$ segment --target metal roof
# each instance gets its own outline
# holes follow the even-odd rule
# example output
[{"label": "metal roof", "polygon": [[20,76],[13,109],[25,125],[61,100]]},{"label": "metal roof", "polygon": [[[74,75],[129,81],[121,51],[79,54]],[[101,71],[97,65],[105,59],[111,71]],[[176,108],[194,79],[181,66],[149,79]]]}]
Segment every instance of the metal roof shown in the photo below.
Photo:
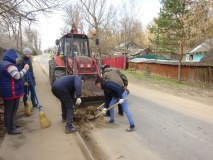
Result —
[{"label": "metal roof", "polygon": [[[178,65],[179,61],[177,60],[159,60],[151,59],[139,58],[135,58],[130,60],[127,62],[140,63],[154,63],[159,64],[174,65]],[[182,61],[182,65],[187,66],[208,66],[213,67],[213,64],[209,63],[197,62]]]},{"label": "metal roof", "polygon": [[212,39],[208,39],[203,42],[203,43],[199,45],[189,52],[187,53],[201,52],[205,52],[209,51],[213,49],[213,37]]}]

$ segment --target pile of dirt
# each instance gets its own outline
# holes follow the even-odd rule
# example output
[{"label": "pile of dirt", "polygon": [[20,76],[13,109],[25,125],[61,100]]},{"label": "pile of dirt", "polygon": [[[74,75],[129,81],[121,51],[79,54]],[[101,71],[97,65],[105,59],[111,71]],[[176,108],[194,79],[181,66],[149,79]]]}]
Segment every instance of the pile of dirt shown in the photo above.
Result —
[{"label": "pile of dirt", "polygon": [[78,108],[74,113],[73,121],[74,120],[76,122],[80,122],[84,123],[82,122],[87,122],[95,119],[94,117],[99,113],[101,112],[97,110],[95,106],[89,106],[86,108]]},{"label": "pile of dirt", "polygon": [[95,123],[95,120],[103,120],[104,118],[102,114],[95,118],[96,115],[100,113],[100,111],[96,109],[98,108],[94,106],[87,106],[89,107],[85,107],[77,108],[77,109],[74,113],[73,119],[76,126],[77,124],[78,128],[78,129],[80,133],[83,138],[88,140],[90,134],[94,124],[91,123]]},{"label": "pile of dirt", "polygon": [[78,129],[78,131],[84,141],[90,152],[95,159],[101,159],[104,157],[108,157],[104,151],[100,148],[96,139],[98,137],[94,137],[93,133],[92,135],[93,129],[100,128],[104,127],[105,123],[104,122],[104,118],[102,114],[101,114],[95,118],[94,117],[101,112],[98,109],[97,111],[97,106],[87,106],[85,107],[77,108],[77,109],[74,114],[74,123],[75,125]]},{"label": "pile of dirt", "polygon": [[89,97],[87,96],[91,97],[89,96],[94,96],[94,95],[91,91],[83,89],[82,92],[82,97]]}]

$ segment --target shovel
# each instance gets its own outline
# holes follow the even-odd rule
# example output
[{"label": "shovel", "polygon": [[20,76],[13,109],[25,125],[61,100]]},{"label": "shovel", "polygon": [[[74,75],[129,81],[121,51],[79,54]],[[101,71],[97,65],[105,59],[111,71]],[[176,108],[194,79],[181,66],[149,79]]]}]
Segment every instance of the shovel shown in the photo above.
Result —
[{"label": "shovel", "polygon": [[103,106],[104,106],[105,103],[102,104],[98,107],[95,109],[98,110]]},{"label": "shovel", "polygon": [[[100,112],[100,113],[94,116],[89,117],[88,119],[90,120],[94,119],[104,113]],[[107,111],[119,104],[119,102],[116,103],[105,110]],[[126,98],[128,97],[124,98],[124,100],[128,99]],[[103,104],[102,103],[102,105],[103,105]]]}]

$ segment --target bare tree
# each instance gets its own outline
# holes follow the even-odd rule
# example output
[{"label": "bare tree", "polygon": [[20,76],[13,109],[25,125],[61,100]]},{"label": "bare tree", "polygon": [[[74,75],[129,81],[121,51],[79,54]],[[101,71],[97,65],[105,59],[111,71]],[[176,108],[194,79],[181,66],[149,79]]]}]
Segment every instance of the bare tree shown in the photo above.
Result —
[{"label": "bare tree", "polygon": [[[51,13],[61,5],[64,4],[65,0],[3,0],[1,1],[0,2],[0,24],[3,28],[7,29],[7,35],[9,35],[11,40],[16,40],[16,49],[21,49],[22,47],[22,29],[25,25],[26,22],[32,21],[36,21],[39,14],[47,15]],[[17,47],[20,46],[19,48]]]},{"label": "bare tree", "polygon": [[189,49],[194,47],[203,42],[207,39],[213,38],[213,12],[212,8],[213,6],[213,2],[212,0],[208,1],[202,0],[192,1],[194,0],[188,0],[190,5],[190,11],[186,17],[183,17],[183,21],[185,22],[185,27],[187,30],[186,34],[187,33],[191,35],[189,41],[187,41],[187,45]]},{"label": "bare tree", "polygon": [[52,13],[54,9],[57,9],[60,5],[64,4],[65,0],[2,0],[0,3],[0,15],[1,17],[5,17],[5,14],[8,14],[14,17],[18,17],[20,16],[24,18],[25,19],[32,20],[36,20],[37,17],[36,16],[40,13],[46,14],[48,13]]},{"label": "bare tree", "polygon": [[26,28],[24,31],[25,41],[24,45],[29,47],[33,48],[38,51],[39,49],[40,51],[39,44],[39,35],[37,31],[37,30],[32,29],[29,27],[30,28]]},{"label": "bare tree", "polygon": [[74,24],[75,24],[78,30],[78,32],[83,33],[84,26],[83,23],[83,19],[82,14],[78,5],[77,4],[73,4],[67,7],[66,8],[65,22],[66,26],[64,28],[65,31],[69,31],[71,28],[73,23]]},{"label": "bare tree", "polygon": [[[129,42],[133,42],[136,43],[142,47],[144,44],[144,37],[145,37],[142,24],[138,18],[137,20],[139,10],[136,6],[135,0],[129,0],[129,2],[127,4],[125,1],[119,10],[119,12],[118,17],[119,15],[117,29],[120,36],[119,42],[117,43],[121,43],[124,42],[125,46],[125,51],[124,55],[126,56],[129,46],[126,44],[129,44]],[[126,62],[124,65],[124,68],[126,68]]]},{"label": "bare tree", "polygon": [[[143,26],[141,22],[138,18],[139,9],[136,5],[136,4],[135,0],[129,0],[129,2],[128,3],[124,2],[123,3],[119,10],[118,17],[118,23],[117,28],[120,32],[120,42],[124,42],[125,38],[126,40],[127,41],[132,41],[134,42],[138,41],[142,41],[137,38],[139,37],[143,38],[144,36]],[[140,43],[140,45],[143,45],[145,43],[141,42]]]},{"label": "bare tree", "polygon": [[[89,0],[91,1],[85,0],[79,0],[79,8],[81,8],[81,11],[83,15],[85,21],[87,22],[89,30],[92,32],[94,29],[96,32],[96,38],[100,39],[101,36],[107,28],[112,22],[113,18],[114,17],[116,12],[115,11],[114,7],[111,5],[107,6],[106,0]],[[97,49],[99,56],[100,56],[102,52],[102,48],[105,44],[101,41],[103,40],[101,38],[100,43],[97,47]]]}]

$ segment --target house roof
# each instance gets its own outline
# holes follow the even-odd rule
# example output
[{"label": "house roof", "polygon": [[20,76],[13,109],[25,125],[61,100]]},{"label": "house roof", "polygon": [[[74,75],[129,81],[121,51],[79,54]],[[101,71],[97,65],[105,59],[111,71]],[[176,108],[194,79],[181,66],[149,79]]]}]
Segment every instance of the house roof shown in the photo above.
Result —
[{"label": "house roof", "polygon": [[115,49],[119,49],[124,48],[127,46],[129,47],[127,48],[132,47],[138,47],[139,48],[134,42],[130,41],[126,41],[126,43],[122,43],[116,47],[115,48]]},{"label": "house roof", "polygon": [[[140,58],[135,58],[130,60],[127,62],[140,63],[152,63],[161,64],[174,65],[178,65],[179,63],[179,61],[177,60],[156,60],[152,59]],[[191,62],[183,61],[182,64],[184,66],[208,66],[213,67],[213,62],[209,61],[197,62]]]},{"label": "house roof", "polygon": [[114,48],[115,51],[125,53],[123,52],[129,53],[133,51],[131,50],[137,50],[142,49],[133,42],[129,41],[125,42],[127,43],[122,43],[118,46]]},{"label": "house roof", "polygon": [[129,55],[133,56],[136,55],[142,51],[144,51],[144,49],[132,49],[129,54]]},{"label": "house roof", "polygon": [[200,63],[209,65],[213,65],[213,51],[209,51],[209,53],[208,51],[200,61]]},{"label": "house roof", "polygon": [[203,42],[203,43],[199,45],[189,52],[189,53],[200,52],[206,52],[212,50],[213,50],[213,37],[212,39],[208,39]]},{"label": "house roof", "polygon": [[144,48],[146,49],[132,49],[129,53],[129,55],[134,56],[141,52],[144,53],[152,53],[152,51],[148,48]]}]

